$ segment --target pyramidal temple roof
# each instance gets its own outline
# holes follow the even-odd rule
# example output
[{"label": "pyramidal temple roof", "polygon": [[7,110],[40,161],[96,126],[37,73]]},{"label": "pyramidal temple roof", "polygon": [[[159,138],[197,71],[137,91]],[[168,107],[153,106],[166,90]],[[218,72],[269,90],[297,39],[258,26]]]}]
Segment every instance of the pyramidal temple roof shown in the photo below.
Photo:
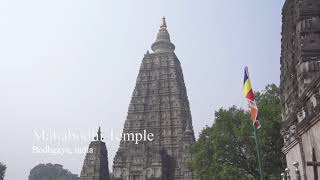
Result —
[{"label": "pyramidal temple roof", "polygon": [[174,44],[172,42],[171,44],[170,36],[167,30],[167,26],[166,21],[164,16],[161,21],[161,23],[159,31],[157,34],[157,36],[156,41],[152,44],[151,49],[155,52],[153,53],[166,52],[174,52],[175,48]]},{"label": "pyramidal temple roof", "polygon": [[152,141],[142,141],[139,143],[132,141],[128,141],[122,138],[120,142],[119,148],[114,158],[113,169],[113,180],[123,180],[127,179],[138,180],[194,180],[196,179],[189,166],[191,155],[190,147],[195,141],[190,107],[182,71],[179,59],[174,53],[175,47],[170,39],[165,18],[162,18],[159,30],[155,41],[151,47],[154,53],[146,53],[142,60],[135,86],[129,105],[126,119],[124,123],[123,134],[146,133],[152,134],[154,138]]}]

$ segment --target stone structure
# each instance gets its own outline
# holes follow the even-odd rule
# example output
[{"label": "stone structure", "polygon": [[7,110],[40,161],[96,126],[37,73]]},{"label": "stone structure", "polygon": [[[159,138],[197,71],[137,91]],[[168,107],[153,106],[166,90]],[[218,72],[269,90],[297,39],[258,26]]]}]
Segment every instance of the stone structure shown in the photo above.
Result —
[{"label": "stone structure", "polygon": [[110,180],[108,162],[108,155],[105,143],[101,141],[104,139],[101,136],[101,131],[99,126],[99,128],[95,140],[90,143],[88,151],[85,157],[85,158],[82,170],[80,176],[80,180]]},{"label": "stone structure", "polygon": [[124,124],[123,133],[142,133],[144,129],[149,133],[154,133],[154,140],[151,142],[141,142],[137,144],[131,141],[121,141],[113,163],[113,175],[115,180],[190,180],[195,179],[187,163],[191,160],[190,145],[195,142],[190,109],[185,85],[182,70],[178,59],[174,52],[175,46],[171,42],[164,17],[163,19],[156,40],[151,47],[153,53],[148,52],[144,55],[137,79],[136,84],[128,110],[127,118]]},{"label": "stone structure", "polygon": [[281,94],[282,112],[283,126],[281,132],[284,138],[284,142],[283,152],[285,153],[288,167],[291,169],[290,176],[295,178],[294,171],[293,162],[296,161],[300,164],[299,168],[303,180],[316,180],[317,172],[320,168],[315,168],[311,166],[309,161],[320,161],[320,0],[286,0],[283,7],[282,13],[283,19],[282,31],[281,72],[280,88]]}]

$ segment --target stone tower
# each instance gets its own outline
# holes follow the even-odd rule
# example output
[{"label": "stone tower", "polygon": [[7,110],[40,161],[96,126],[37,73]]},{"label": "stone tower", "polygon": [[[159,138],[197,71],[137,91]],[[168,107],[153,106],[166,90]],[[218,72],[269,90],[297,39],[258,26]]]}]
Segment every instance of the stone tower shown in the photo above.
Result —
[{"label": "stone tower", "polygon": [[170,37],[167,28],[165,18],[163,18],[160,27],[156,40],[151,47],[153,53],[148,52],[144,55],[137,79],[136,84],[131,100],[128,111],[127,118],[124,124],[123,133],[137,133],[145,131],[154,135],[154,140],[150,142],[141,142],[137,144],[133,142],[121,140],[118,150],[114,159],[113,170],[114,180],[188,180],[195,179],[187,163],[191,160],[190,145],[195,142],[190,109],[185,85],[182,70],[178,59],[174,52],[175,48],[174,44],[170,41]]},{"label": "stone tower", "polygon": [[95,141],[92,141],[89,146],[87,154],[86,154],[82,170],[80,176],[80,180],[110,180],[108,162],[108,155],[105,143],[101,141],[104,139],[101,136],[101,132],[100,127],[99,127]]},{"label": "stone tower", "polygon": [[307,180],[315,180],[318,172],[316,167],[309,166],[311,162],[320,161],[320,69],[320,0],[286,0],[283,7],[282,14],[282,27],[281,66],[280,89],[281,93],[282,113],[283,126],[281,132],[284,138],[284,144],[283,151],[286,155],[287,165],[291,170],[291,177],[295,177],[294,172],[293,162],[296,161],[300,164],[299,169],[302,174],[302,179]]}]

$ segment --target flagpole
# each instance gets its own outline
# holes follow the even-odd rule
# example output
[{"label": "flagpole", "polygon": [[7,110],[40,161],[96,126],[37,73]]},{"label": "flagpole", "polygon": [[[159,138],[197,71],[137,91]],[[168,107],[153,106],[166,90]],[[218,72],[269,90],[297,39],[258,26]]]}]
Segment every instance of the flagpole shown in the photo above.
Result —
[{"label": "flagpole", "polygon": [[254,133],[254,137],[256,146],[257,156],[259,168],[260,176],[260,180],[264,180],[264,178],[262,168],[262,163],[260,153],[260,145],[258,137],[257,129],[256,128],[254,123],[253,125]]}]

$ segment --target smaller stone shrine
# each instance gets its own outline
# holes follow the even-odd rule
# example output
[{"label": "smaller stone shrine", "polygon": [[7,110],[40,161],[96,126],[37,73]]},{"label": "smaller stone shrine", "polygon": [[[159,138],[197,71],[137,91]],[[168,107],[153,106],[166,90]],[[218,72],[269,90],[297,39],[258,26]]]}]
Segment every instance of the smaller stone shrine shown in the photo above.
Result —
[{"label": "smaller stone shrine", "polygon": [[97,133],[97,135],[91,143],[90,143],[88,151],[85,157],[85,158],[80,176],[80,180],[110,180],[109,170],[108,163],[108,155],[106,147],[105,142],[102,142],[103,139],[101,135],[101,131],[100,126]]}]

